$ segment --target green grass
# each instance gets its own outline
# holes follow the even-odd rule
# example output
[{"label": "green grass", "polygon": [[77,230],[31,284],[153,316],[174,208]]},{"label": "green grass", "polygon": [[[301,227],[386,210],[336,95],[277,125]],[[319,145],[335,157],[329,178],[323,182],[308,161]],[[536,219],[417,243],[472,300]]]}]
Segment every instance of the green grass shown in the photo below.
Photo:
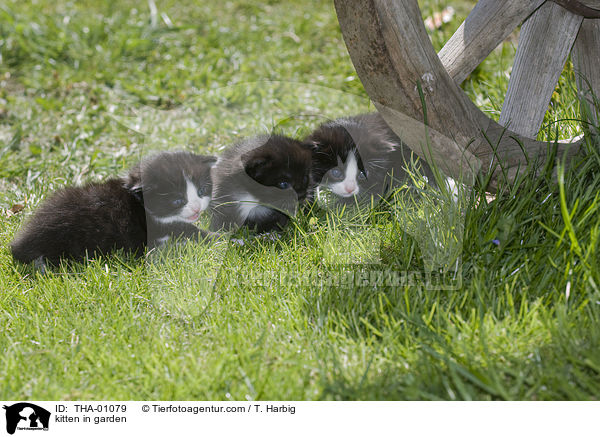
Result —
[{"label": "green grass", "polygon": [[[402,192],[387,205],[341,213],[319,206],[296,220],[278,241],[248,238],[243,246],[226,241],[172,248],[138,261],[115,255],[42,276],[12,262],[7,244],[42,199],[57,187],[121,173],[150,150],[179,148],[215,153],[238,138],[276,128],[299,137],[324,119],[372,109],[346,52],[332,4],[327,1],[282,2],[276,1],[217,2],[157,1],[158,13],[152,17],[147,2],[67,1],[7,2],[0,5],[0,317],[0,399],[363,399],[597,399],[600,392],[600,283],[598,242],[600,219],[600,157],[597,144],[586,144],[588,155],[554,179],[550,170],[518,180],[493,202],[482,198],[483,187],[461,193],[457,203],[428,188],[413,197]],[[472,99],[494,118],[501,106],[515,49],[509,42],[494,52],[463,86]],[[571,70],[568,66],[545,120],[548,124],[579,117]],[[417,276],[444,267],[455,289],[427,289]],[[436,49],[449,37],[471,5],[462,2],[456,19],[431,36]],[[381,271],[414,274],[393,285],[376,276]],[[559,122],[560,138],[580,131],[579,122]],[[438,1],[421,2],[425,16],[446,5]],[[6,212],[17,203],[25,210],[12,216]],[[363,284],[375,274],[375,287]]]}]

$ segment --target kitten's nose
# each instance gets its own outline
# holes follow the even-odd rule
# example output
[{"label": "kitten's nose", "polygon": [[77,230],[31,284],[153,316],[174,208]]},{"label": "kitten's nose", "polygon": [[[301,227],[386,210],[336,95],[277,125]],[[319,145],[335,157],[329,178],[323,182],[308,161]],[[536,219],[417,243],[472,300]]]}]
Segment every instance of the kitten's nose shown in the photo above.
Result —
[{"label": "kitten's nose", "polygon": [[356,185],[354,184],[346,184],[345,183],[344,188],[347,193],[351,193],[355,191],[356,189]]}]

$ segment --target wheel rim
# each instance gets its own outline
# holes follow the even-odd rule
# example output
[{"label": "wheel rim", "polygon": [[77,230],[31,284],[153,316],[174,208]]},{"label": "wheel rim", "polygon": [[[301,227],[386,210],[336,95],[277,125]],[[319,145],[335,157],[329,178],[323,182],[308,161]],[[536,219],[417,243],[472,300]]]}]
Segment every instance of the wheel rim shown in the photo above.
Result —
[{"label": "wheel rim", "polygon": [[[467,184],[478,172],[491,173],[492,189],[502,177],[512,180],[534,160],[548,158],[548,144],[534,139],[549,102],[550,94],[542,112],[540,104],[553,89],[565,61],[574,43],[573,57],[582,78],[586,73],[593,77],[577,80],[580,91],[584,89],[584,81],[593,92],[600,83],[587,53],[600,48],[598,20],[584,19],[548,0],[480,0],[461,26],[440,52],[439,58],[426,34],[417,0],[334,0],[345,42],[359,77],[374,104],[401,139],[419,155],[434,162],[450,176],[461,177]],[[556,38],[547,45],[544,59],[559,53],[543,81],[543,89],[523,104],[519,100],[523,88],[535,81],[528,72],[541,66],[521,63],[524,68],[516,67],[520,72],[507,93],[512,96],[501,120],[508,128],[492,120],[474,105],[458,85],[518,25],[530,15],[534,19],[525,23],[534,37],[547,19],[555,26],[559,23],[566,39]],[[581,149],[582,140],[558,144],[558,154],[569,159]],[[519,43],[523,59],[527,60],[531,51],[544,47],[544,38],[539,38],[528,45]],[[593,5],[596,0],[587,0]]]}]

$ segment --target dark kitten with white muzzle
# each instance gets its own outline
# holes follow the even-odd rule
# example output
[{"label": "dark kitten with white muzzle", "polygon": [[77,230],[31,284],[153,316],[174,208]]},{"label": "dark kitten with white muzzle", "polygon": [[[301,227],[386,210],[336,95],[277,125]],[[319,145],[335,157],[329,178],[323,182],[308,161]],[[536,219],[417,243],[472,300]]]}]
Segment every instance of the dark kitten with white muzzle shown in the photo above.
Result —
[{"label": "dark kitten with white muzzle", "polygon": [[312,196],[311,168],[311,148],[292,138],[273,134],[245,139],[226,150],[219,159],[213,173],[214,186],[211,207],[211,230],[231,230],[241,227],[246,227],[259,233],[282,229],[296,212],[299,205]]},{"label": "dark kitten with white muzzle", "polygon": [[423,174],[430,183],[434,181],[433,173],[425,161],[417,159],[388,126],[378,112],[349,117],[345,117],[322,124],[303,141],[313,147],[313,162],[312,174],[315,182],[335,195],[337,202],[344,204],[369,201],[373,197],[377,199],[384,196],[391,189],[399,186],[409,179],[406,167],[412,160],[418,160]]},{"label": "dark kitten with white muzzle", "polygon": [[32,262],[44,269],[46,262],[56,265],[63,259],[82,261],[88,256],[119,250],[141,256],[146,247],[153,248],[161,245],[172,238],[196,239],[205,237],[206,233],[192,224],[209,205],[212,187],[210,172],[216,161],[215,157],[180,151],[161,153],[144,159],[123,178],[112,178],[104,182],[92,183],[79,187],[67,187],[56,192],[44,202],[20,231],[10,245],[14,259],[24,263]]}]

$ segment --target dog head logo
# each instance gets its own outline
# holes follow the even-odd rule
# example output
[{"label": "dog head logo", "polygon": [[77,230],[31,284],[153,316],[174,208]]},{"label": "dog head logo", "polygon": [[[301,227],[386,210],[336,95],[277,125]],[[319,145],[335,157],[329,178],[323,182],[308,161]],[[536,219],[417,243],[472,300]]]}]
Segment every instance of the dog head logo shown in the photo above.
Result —
[{"label": "dog head logo", "polygon": [[6,410],[6,427],[8,434],[14,434],[17,428],[20,430],[48,430],[50,417],[50,412],[34,404],[24,402],[2,407]]}]

